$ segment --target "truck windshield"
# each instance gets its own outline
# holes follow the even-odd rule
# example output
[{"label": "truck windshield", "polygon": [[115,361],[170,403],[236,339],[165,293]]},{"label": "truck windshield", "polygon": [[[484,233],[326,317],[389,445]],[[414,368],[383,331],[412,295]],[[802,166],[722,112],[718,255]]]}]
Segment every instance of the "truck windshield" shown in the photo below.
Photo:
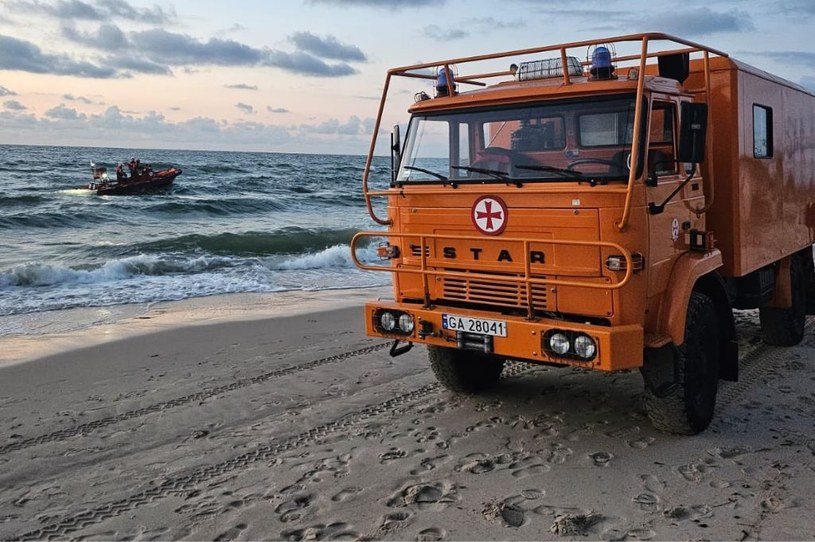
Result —
[{"label": "truck windshield", "polygon": [[627,180],[630,166],[635,103],[633,94],[622,97],[560,101],[541,104],[526,104],[487,110],[483,109],[463,110],[414,116],[410,122],[397,180],[397,184],[424,183],[452,183],[589,181],[603,183],[612,180]]}]

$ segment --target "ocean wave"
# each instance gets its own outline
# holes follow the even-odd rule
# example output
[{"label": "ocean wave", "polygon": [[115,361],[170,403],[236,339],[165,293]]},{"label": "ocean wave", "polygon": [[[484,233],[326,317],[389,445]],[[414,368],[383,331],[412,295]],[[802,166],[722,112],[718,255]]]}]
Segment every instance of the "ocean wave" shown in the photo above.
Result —
[{"label": "ocean wave", "polygon": [[[351,257],[350,245],[342,244],[335,245],[318,252],[301,255],[287,259],[272,268],[279,270],[307,270],[320,269],[353,268],[355,265]],[[379,260],[375,248],[367,247],[357,248],[357,258],[364,263],[372,263]]]},{"label": "ocean wave", "polygon": [[145,212],[160,214],[197,214],[222,216],[229,215],[240,215],[249,213],[275,211],[284,209],[282,205],[269,199],[249,198],[232,198],[226,197],[215,199],[187,199],[160,203],[150,206]]},{"label": "ocean wave", "polygon": [[117,281],[138,276],[159,276],[175,274],[188,274],[213,270],[230,266],[232,260],[228,258],[207,257],[201,256],[189,258],[152,255],[140,255],[106,262],[98,268],[78,269],[64,266],[50,265],[36,263],[17,266],[8,271],[0,273],[0,287],[42,287],[60,284],[97,284]]},{"label": "ocean wave", "polygon": [[280,254],[297,254],[324,249],[335,244],[348,243],[357,230],[353,229],[325,230],[311,230],[295,227],[289,227],[273,233],[262,232],[222,233],[211,235],[194,234],[135,245],[133,249],[140,252],[159,253],[186,252],[202,251],[211,254],[241,257],[252,256],[264,256]]}]

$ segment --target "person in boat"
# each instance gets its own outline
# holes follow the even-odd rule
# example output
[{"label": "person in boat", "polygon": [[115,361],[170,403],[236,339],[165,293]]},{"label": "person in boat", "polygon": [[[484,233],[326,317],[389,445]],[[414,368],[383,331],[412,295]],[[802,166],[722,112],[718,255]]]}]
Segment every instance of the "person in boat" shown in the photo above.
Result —
[{"label": "person in boat", "polygon": [[125,173],[124,173],[123,169],[123,165],[122,163],[118,163],[116,168],[116,172],[117,182],[121,182],[126,179]]}]

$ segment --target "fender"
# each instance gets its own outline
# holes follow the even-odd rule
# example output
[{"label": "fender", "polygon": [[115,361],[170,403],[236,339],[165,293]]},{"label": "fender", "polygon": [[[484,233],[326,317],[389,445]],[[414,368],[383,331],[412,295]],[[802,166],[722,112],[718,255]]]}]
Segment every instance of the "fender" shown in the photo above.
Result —
[{"label": "fender", "polygon": [[685,325],[690,294],[699,278],[714,271],[723,265],[723,259],[720,250],[716,249],[704,253],[688,252],[680,256],[675,263],[661,304],[658,322],[658,332],[671,337],[673,343],[678,346],[684,343]]}]

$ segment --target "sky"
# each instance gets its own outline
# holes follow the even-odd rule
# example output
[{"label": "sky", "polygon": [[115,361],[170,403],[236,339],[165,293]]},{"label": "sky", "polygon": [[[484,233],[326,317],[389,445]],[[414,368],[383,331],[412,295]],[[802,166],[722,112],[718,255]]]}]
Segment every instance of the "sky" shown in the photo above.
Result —
[{"label": "sky", "polygon": [[[742,61],[815,90],[815,0],[175,0],[157,2],[137,0],[0,0],[0,144],[56,145],[364,155],[368,149],[386,73],[389,68],[458,57],[643,32],[665,32],[719,49]],[[391,92],[381,133],[388,133],[392,124],[405,121],[414,92],[430,89],[430,83],[412,78],[406,87]]]}]

